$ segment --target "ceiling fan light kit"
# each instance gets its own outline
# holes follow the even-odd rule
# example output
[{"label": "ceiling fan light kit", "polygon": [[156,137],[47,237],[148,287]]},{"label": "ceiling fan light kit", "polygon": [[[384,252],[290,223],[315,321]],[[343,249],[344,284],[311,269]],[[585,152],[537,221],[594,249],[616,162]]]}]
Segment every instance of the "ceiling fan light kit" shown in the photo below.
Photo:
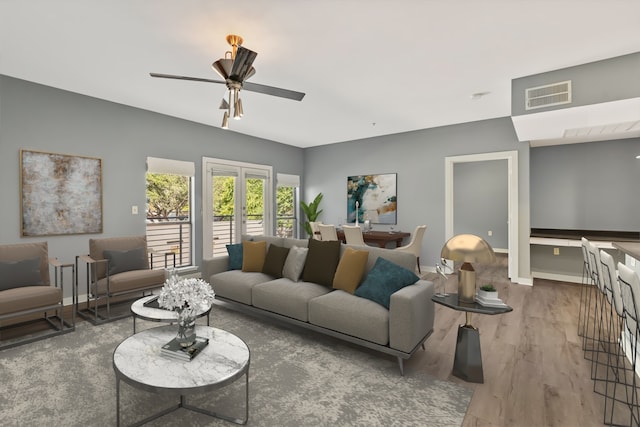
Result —
[{"label": "ceiling fan light kit", "polygon": [[223,116],[222,129],[228,129],[228,121],[231,114],[231,106],[234,105],[233,118],[239,120],[243,115],[242,103],[239,94],[243,88],[250,91],[300,101],[305,97],[304,93],[253,83],[244,82],[255,74],[255,69],[252,65],[258,53],[242,47],[243,40],[241,36],[235,35],[227,35],[226,39],[233,50],[225,52],[225,57],[212,63],[212,68],[225,81],[193,77],[154,73],[150,73],[151,77],[196,81],[223,84],[227,86],[229,97],[228,101],[223,98],[218,109],[226,110]]}]

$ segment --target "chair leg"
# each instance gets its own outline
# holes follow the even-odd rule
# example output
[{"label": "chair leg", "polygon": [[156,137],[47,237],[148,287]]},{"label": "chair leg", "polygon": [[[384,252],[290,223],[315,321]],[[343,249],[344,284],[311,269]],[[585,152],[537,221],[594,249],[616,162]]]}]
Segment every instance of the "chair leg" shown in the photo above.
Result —
[{"label": "chair leg", "polygon": [[418,256],[417,259],[417,267],[420,274],[421,274],[420,262],[420,258]]}]

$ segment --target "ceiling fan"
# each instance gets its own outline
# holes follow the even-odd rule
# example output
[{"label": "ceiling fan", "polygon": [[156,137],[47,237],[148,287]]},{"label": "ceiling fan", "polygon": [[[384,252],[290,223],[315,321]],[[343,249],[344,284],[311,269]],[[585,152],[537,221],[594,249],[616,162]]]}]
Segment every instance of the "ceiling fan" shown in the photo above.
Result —
[{"label": "ceiling fan", "polygon": [[222,125],[222,129],[228,129],[228,121],[231,114],[231,106],[234,106],[233,119],[240,119],[243,115],[242,103],[239,94],[242,89],[250,91],[300,101],[304,98],[305,93],[264,85],[249,82],[245,81],[255,74],[255,69],[252,65],[256,57],[257,53],[241,46],[243,42],[242,36],[234,35],[227,35],[226,39],[233,50],[225,52],[225,57],[214,62],[211,67],[225,80],[215,80],[202,78],[156,73],[150,73],[151,77],[194,81],[223,84],[227,86],[229,92],[227,101],[224,97],[219,108],[225,110]]}]

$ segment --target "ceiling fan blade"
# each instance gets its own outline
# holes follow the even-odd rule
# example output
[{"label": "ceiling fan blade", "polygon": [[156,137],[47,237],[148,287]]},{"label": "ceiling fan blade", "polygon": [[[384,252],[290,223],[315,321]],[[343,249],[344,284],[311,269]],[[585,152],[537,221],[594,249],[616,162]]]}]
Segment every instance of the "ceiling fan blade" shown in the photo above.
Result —
[{"label": "ceiling fan blade", "polygon": [[[259,84],[249,82],[245,82],[241,85],[243,89],[249,91],[300,101],[304,98],[305,93]],[[225,81],[193,77],[175,75],[156,73],[150,73],[151,77],[172,79],[193,81],[215,83],[227,85]]]},{"label": "ceiling fan blade", "polygon": [[257,53],[248,49],[239,46],[236,53],[229,79],[238,82],[244,82],[248,75],[252,69],[252,65],[257,55]]},{"label": "ceiling fan blade", "polygon": [[249,82],[245,82],[243,85],[243,90],[265,94],[295,100],[300,101],[305,97],[305,93],[264,85]]},{"label": "ceiling fan blade", "polygon": [[173,79],[184,80],[214,83],[223,84],[227,85],[225,81],[208,79],[203,78],[183,76],[166,74],[156,73],[150,73],[150,77],[162,78]]}]

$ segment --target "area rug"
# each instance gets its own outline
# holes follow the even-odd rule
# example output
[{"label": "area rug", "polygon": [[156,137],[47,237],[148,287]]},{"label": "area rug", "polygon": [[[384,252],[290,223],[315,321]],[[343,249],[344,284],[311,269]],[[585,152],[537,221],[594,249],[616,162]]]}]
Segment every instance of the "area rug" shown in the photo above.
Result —
[{"label": "area rug", "polygon": [[[401,376],[395,358],[316,333],[243,314],[221,307],[213,307],[210,325],[235,333],[246,342],[251,351],[249,409],[248,426],[461,426],[472,394],[470,389],[414,371]],[[118,343],[132,334],[132,318],[97,326],[83,322],[71,333],[0,352],[0,418],[3,426],[109,426],[116,425],[116,393],[112,354]],[[123,424],[131,424],[178,402],[173,396],[159,395],[121,383],[121,413]],[[236,417],[244,416],[244,382],[243,378],[223,389],[190,398],[190,403]],[[204,426],[233,425],[227,422],[184,409],[180,409],[147,424],[151,426]],[[137,324],[139,331],[159,324],[138,320]]]}]

